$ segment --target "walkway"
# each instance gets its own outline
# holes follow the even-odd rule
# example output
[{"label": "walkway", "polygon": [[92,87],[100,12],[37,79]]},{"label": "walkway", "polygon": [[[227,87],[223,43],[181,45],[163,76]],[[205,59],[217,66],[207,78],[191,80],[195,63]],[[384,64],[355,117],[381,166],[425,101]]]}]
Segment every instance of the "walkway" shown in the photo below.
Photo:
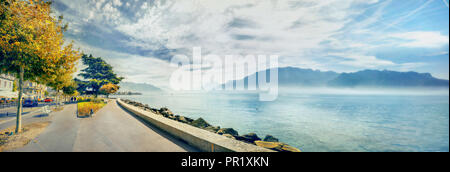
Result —
[{"label": "walkway", "polygon": [[76,105],[67,105],[63,111],[57,112],[51,114],[51,125],[39,136],[35,140],[30,142],[27,146],[13,151],[53,152],[178,152],[195,151],[197,150],[177,140],[154,128],[143,123],[130,114],[119,107],[116,101],[112,101],[91,118],[76,118]]}]

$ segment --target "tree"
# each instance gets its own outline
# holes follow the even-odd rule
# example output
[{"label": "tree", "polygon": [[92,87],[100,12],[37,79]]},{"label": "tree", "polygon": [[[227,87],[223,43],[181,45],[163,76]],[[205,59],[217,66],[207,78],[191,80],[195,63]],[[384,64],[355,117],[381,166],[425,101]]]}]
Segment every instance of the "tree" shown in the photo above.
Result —
[{"label": "tree", "polygon": [[[44,80],[42,82],[51,87],[56,91],[57,95],[56,95],[57,100],[56,101],[59,106],[61,93],[65,94],[65,88],[67,92],[68,90],[68,88],[71,87],[76,87],[75,84],[75,83],[72,79],[72,75],[74,72],[74,67],[68,69],[62,68],[59,70],[58,75],[54,75],[49,78],[44,78]],[[73,88],[74,91],[77,88]]]},{"label": "tree", "polygon": [[100,88],[104,85],[111,83],[117,85],[125,78],[119,77],[114,73],[112,66],[108,64],[100,57],[94,57],[91,55],[88,56],[84,54],[82,57],[83,64],[89,67],[85,68],[87,69],[83,69],[79,76],[83,77],[86,81],[77,80],[81,89],[82,88],[85,90],[79,90],[80,92],[84,92],[95,95],[96,98],[100,93]]},{"label": "tree", "polygon": [[75,63],[80,57],[79,52],[72,50],[72,43],[66,45],[63,38],[63,32],[67,30],[67,25],[62,24],[62,17],[56,19],[51,16],[51,2],[40,0],[31,0],[27,1],[17,0],[1,0],[0,5],[0,71],[7,73],[15,74],[18,79],[18,102],[16,128],[16,133],[21,132],[22,128],[21,120],[23,87],[24,80],[42,83],[50,83],[60,75],[60,72],[67,73],[74,68]]},{"label": "tree", "polygon": [[116,93],[119,89],[120,87],[117,85],[111,83],[107,83],[109,84],[103,85],[100,89],[100,90],[103,94],[107,95],[107,98],[109,98],[109,95],[112,94]]},{"label": "tree", "polygon": [[70,85],[66,86],[62,89],[64,96],[64,97],[67,102],[67,96],[71,97],[78,96],[79,94],[77,90],[77,86],[74,80],[72,80]]},{"label": "tree", "polygon": [[77,94],[75,93],[78,93],[76,89],[77,89],[77,87],[74,81],[71,85],[66,86],[62,89],[64,94],[69,96],[73,96]]},{"label": "tree", "polygon": [[77,87],[77,91],[81,94],[87,94],[88,83],[85,81],[83,81],[77,78],[75,78],[74,81],[76,83]]},{"label": "tree", "polygon": [[17,87],[17,80],[14,80],[13,83],[13,87],[12,91],[15,92],[16,92],[18,88]]}]

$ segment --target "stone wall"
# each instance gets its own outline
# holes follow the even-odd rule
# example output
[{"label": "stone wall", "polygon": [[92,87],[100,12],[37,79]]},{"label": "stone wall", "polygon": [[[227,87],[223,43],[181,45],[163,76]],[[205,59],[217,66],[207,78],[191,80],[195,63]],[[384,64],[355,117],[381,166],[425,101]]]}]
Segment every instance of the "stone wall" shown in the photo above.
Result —
[{"label": "stone wall", "polygon": [[275,151],[239,141],[220,135],[183,123],[166,118],[160,115],[155,114],[150,111],[144,110],[125,103],[119,99],[117,101],[120,106],[139,117],[150,124],[166,132],[172,136],[183,141],[192,146],[202,151],[207,152],[275,152]]}]

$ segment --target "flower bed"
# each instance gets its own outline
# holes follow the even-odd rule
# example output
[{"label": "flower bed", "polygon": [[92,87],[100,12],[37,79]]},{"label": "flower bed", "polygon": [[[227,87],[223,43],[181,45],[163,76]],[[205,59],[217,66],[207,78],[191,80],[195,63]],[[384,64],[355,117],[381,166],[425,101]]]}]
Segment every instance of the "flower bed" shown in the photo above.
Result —
[{"label": "flower bed", "polygon": [[78,105],[78,117],[87,117],[91,116],[91,110],[95,113],[106,105],[106,103],[102,102],[79,102]]}]

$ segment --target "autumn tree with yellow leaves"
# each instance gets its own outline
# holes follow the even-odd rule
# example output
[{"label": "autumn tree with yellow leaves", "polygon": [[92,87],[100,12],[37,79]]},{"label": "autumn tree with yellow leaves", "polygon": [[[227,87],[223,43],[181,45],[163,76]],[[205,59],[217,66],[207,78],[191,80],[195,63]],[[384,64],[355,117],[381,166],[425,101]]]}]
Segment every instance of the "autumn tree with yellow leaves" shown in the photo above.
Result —
[{"label": "autumn tree with yellow leaves", "polygon": [[109,97],[109,95],[112,94],[116,93],[119,89],[120,88],[119,86],[112,83],[110,83],[103,85],[100,89],[100,90],[103,94],[107,95],[108,99]]},{"label": "autumn tree with yellow leaves", "polygon": [[17,111],[16,133],[22,130],[21,120],[23,85],[25,80],[42,83],[54,88],[60,90],[69,84],[72,79],[71,74],[75,72],[75,65],[81,56],[78,51],[73,50],[73,43],[65,44],[63,32],[67,30],[67,26],[62,23],[62,17],[54,18],[51,15],[51,3],[43,0],[31,0],[27,1],[21,0],[0,0],[0,73],[6,73],[15,74],[18,79],[18,89],[19,93],[18,98],[19,101]]}]

